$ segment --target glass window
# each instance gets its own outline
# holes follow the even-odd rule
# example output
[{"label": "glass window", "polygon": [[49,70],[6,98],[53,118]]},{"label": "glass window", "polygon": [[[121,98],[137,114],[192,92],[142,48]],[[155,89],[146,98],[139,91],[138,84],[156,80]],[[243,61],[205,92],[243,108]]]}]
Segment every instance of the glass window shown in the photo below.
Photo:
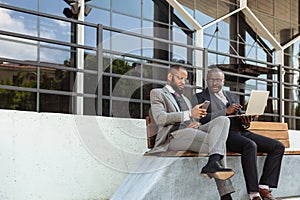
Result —
[{"label": "glass window", "polygon": [[[108,11],[97,8],[91,8],[93,9],[90,13],[85,19],[85,21],[97,24],[99,23],[105,26],[110,26],[110,12]],[[95,1],[90,1],[93,2]],[[101,2],[103,1],[98,1]],[[98,2],[97,0],[96,2]]]},{"label": "glass window", "polygon": [[137,18],[135,18],[123,15],[113,13],[112,18],[112,25],[115,29],[116,28],[124,30],[128,30],[128,31],[140,33],[141,31],[141,19]]},{"label": "glass window", "polygon": [[30,111],[36,111],[36,93],[31,92],[27,92],[14,90],[8,90],[0,89],[0,108],[3,109],[19,110]]},{"label": "glass window", "polygon": [[112,50],[121,52],[125,54],[128,53],[130,54],[141,55],[141,39],[137,37],[125,35],[123,34],[114,34],[111,41],[112,41]]},{"label": "glass window", "polygon": [[143,18],[149,19],[152,20],[154,19],[154,4],[153,0],[143,0],[143,8],[142,12],[143,14]]},{"label": "glass window", "polygon": [[71,23],[66,22],[58,20],[55,20],[47,18],[40,18],[40,37],[44,38],[57,40],[65,42],[70,42],[71,32],[70,34],[71,28]]},{"label": "glass window", "polygon": [[84,97],[84,115],[97,115],[97,99],[93,98],[90,98]]},{"label": "glass window", "polygon": [[22,39],[9,37],[0,36],[0,47],[1,45],[0,52],[0,57],[21,60],[31,60],[36,61],[37,59],[37,47],[36,42],[29,40]]},{"label": "glass window", "polygon": [[37,23],[38,17],[33,15],[28,14],[9,10],[0,8],[1,20],[0,25],[0,29],[6,31],[8,31],[16,33],[25,34],[23,35],[37,36]]},{"label": "glass window", "polygon": [[[70,7],[65,1],[59,0],[50,0],[52,1],[46,0],[36,0],[34,1],[39,1],[39,11],[42,12],[55,15],[66,17],[65,16],[63,13],[64,8],[70,8]],[[29,1],[27,2],[33,2],[33,0]]]},{"label": "glass window", "polygon": [[34,66],[23,64],[8,63],[4,62],[5,63],[0,64],[0,84],[3,85],[16,86],[21,87],[32,88],[36,88],[37,86],[37,68]]},{"label": "glass window", "polygon": [[141,17],[141,0],[126,0],[126,6],[124,5],[124,1],[122,0],[112,0],[112,10],[115,11],[125,14],[134,16]]},{"label": "glass window", "polygon": [[69,96],[60,95],[54,94],[40,94],[40,107],[39,105],[40,112],[46,112],[65,113],[72,113],[71,100],[72,98]]},{"label": "glass window", "polygon": [[98,76],[94,74],[84,74],[84,93],[89,94],[95,94],[97,93],[98,81]]},{"label": "glass window", "polygon": [[40,61],[42,62],[46,62],[59,64],[63,64],[71,61],[71,53],[69,47],[60,46],[56,45],[52,45],[47,43],[41,43],[40,48]]},{"label": "glass window", "polygon": [[48,68],[40,67],[40,88],[43,89],[51,90],[66,91],[70,92],[74,91],[74,78],[75,73],[69,71],[51,68]]},{"label": "glass window", "polygon": [[2,3],[11,5],[22,8],[33,10],[37,10],[38,6],[37,7],[38,3],[38,0],[25,1],[15,0],[1,0]]},{"label": "glass window", "polygon": [[154,44],[153,40],[143,39],[142,42],[142,56],[150,58],[154,57],[153,56],[153,50]]},{"label": "glass window", "polygon": [[97,29],[92,27],[85,27],[84,30],[84,45],[92,47],[97,47]]},{"label": "glass window", "polygon": [[95,0],[87,2],[87,5],[96,6],[94,7],[99,7],[107,9],[111,9],[110,8],[111,1],[109,0],[102,0],[100,1],[98,0]]}]

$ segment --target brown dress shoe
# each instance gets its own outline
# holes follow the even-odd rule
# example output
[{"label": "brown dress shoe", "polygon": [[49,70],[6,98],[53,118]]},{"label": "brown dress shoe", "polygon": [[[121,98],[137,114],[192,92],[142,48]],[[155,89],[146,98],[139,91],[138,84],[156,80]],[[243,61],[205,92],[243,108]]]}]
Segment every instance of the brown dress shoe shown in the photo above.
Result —
[{"label": "brown dress shoe", "polygon": [[259,192],[263,200],[276,200],[272,195],[270,190],[266,189],[260,189],[259,187]]}]

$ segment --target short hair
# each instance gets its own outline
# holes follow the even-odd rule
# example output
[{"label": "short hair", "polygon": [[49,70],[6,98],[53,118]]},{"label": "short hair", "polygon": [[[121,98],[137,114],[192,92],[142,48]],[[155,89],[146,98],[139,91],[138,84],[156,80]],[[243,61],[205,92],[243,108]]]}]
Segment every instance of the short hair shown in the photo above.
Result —
[{"label": "short hair", "polygon": [[222,73],[224,76],[224,72],[219,68],[215,65],[212,65],[208,67],[208,71],[207,75],[214,72],[218,73]]},{"label": "short hair", "polygon": [[186,70],[186,68],[180,65],[176,64],[172,65],[171,65],[168,71],[168,73],[174,73],[174,71],[180,71],[178,70],[182,69]]}]

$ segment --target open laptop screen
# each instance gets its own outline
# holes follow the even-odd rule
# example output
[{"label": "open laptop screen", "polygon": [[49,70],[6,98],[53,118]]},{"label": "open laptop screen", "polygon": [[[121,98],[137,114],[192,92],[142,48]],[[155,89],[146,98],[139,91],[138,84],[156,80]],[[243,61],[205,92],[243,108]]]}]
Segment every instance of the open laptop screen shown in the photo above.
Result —
[{"label": "open laptop screen", "polygon": [[237,117],[243,115],[253,115],[251,116],[257,115],[261,115],[264,113],[265,107],[266,107],[269,94],[269,91],[252,90],[250,94],[250,96],[249,100],[247,104],[247,108],[245,114],[237,115],[230,115],[226,117]]},{"label": "open laptop screen", "polygon": [[247,105],[246,113],[244,114],[249,115],[261,115],[264,113],[265,107],[266,107],[269,94],[269,91],[252,90],[250,96],[249,101]]}]

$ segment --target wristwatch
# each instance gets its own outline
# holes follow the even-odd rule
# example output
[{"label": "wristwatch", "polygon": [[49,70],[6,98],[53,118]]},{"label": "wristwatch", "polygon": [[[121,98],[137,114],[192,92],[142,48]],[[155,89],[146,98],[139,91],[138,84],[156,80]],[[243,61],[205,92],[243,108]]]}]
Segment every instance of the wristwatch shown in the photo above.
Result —
[{"label": "wristwatch", "polygon": [[248,129],[250,127],[250,123],[246,123],[248,124],[242,124],[242,126],[244,129]]}]

